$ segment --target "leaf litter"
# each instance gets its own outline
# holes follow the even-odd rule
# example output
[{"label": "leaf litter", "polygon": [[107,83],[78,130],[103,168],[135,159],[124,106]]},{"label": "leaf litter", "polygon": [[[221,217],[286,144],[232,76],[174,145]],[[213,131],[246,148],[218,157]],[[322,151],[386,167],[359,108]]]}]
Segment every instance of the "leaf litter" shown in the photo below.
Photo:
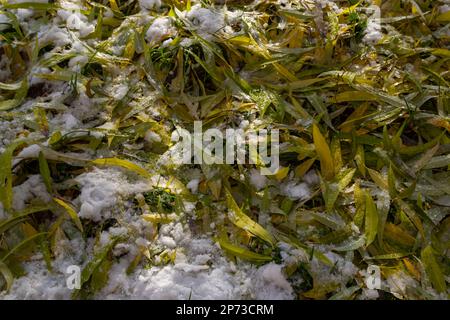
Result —
[{"label": "leaf litter", "polygon": [[[77,299],[132,298],[155,299],[447,299],[449,294],[450,170],[449,5],[446,0],[387,1],[269,0],[243,1],[159,1],[1,0],[0,13],[0,286],[2,299]],[[280,129],[280,170],[270,177],[258,174],[261,164],[181,165],[175,160],[181,151],[170,135],[175,130],[193,128],[193,122],[200,120],[210,128]],[[66,269],[73,264],[81,267],[81,289],[73,291],[66,287]],[[367,266],[376,264],[381,270],[381,288],[367,288]],[[373,14],[374,6],[380,8],[381,20]]]}]

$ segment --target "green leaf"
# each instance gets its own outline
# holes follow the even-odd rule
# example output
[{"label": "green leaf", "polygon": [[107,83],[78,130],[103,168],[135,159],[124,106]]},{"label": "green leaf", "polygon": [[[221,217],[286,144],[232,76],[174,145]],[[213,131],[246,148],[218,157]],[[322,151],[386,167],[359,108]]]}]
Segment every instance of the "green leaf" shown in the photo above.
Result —
[{"label": "green leaf", "polygon": [[50,171],[47,161],[42,151],[41,152],[40,150],[38,159],[39,161],[39,165],[40,173],[42,177],[47,190],[51,195],[52,191],[52,182],[51,178]]},{"label": "green leaf", "polygon": [[49,234],[46,232],[40,232],[42,233],[37,233],[29,237],[22,241],[10,250],[1,260],[3,262],[5,261],[12,255],[21,248],[30,242],[37,238]]},{"label": "green leaf", "polygon": [[228,207],[229,211],[228,216],[231,222],[240,228],[256,236],[270,244],[272,246],[274,246],[275,240],[273,236],[259,224],[254,221],[243,212],[238,206],[229,190],[225,187],[225,194]]},{"label": "green leaf", "polygon": [[222,249],[231,254],[242,259],[251,261],[256,262],[267,262],[272,260],[271,256],[262,255],[251,251],[246,249],[232,244],[224,239],[218,239],[218,241]]},{"label": "green leaf", "polygon": [[71,218],[77,227],[82,233],[83,231],[83,227],[81,222],[76,211],[68,204],[62,200],[57,198],[53,198],[54,201],[62,207],[64,208]]},{"label": "green leaf", "polygon": [[0,261],[0,272],[5,280],[6,284],[6,291],[9,291],[10,287],[11,288],[14,278],[13,274],[12,273],[8,267],[4,262]]},{"label": "green leaf", "polygon": [[[82,293],[81,290],[85,289],[86,284],[92,279],[94,273],[96,273],[100,267],[104,264],[107,259],[109,253],[119,240],[121,239],[117,237],[112,239],[109,244],[102,248],[94,257],[84,268],[81,273],[81,277],[80,282],[82,289],[74,291],[74,297],[78,297]],[[98,286],[100,285],[101,279],[97,278],[102,276],[98,275],[94,276],[97,277],[94,284],[95,289],[99,290]],[[104,267],[108,267],[105,264]]]},{"label": "green leaf", "polygon": [[333,180],[329,182],[327,181],[323,181],[323,195],[325,202],[326,208],[328,212],[332,211],[335,203],[338,198],[339,194],[346,188],[351,181],[355,173],[356,169],[345,169],[340,172]]},{"label": "green leaf", "polygon": [[4,209],[9,210],[11,209],[13,196],[12,189],[12,159],[14,150],[26,142],[22,140],[17,140],[10,144],[6,149],[0,156],[0,201],[2,202]]},{"label": "green leaf", "polygon": [[389,194],[391,198],[395,198],[397,194],[394,171],[393,170],[392,165],[389,166],[388,175],[388,188]]},{"label": "green leaf", "polygon": [[365,207],[366,205],[365,222],[366,245],[366,247],[368,246],[374,241],[377,234],[378,226],[378,214],[376,206],[369,192],[370,191],[366,191],[366,200]]},{"label": "green leaf", "polygon": [[27,220],[29,215],[35,213],[49,210],[50,209],[50,205],[45,205],[43,206],[33,206],[26,209],[15,214],[13,217],[6,220],[0,223],[0,234],[2,234],[20,223],[26,220]]},{"label": "green leaf", "polygon": [[91,163],[95,165],[116,166],[122,167],[132,171],[146,178],[150,178],[152,176],[151,175],[148,171],[141,167],[127,160],[120,159],[116,158],[101,158],[91,161]]},{"label": "green leaf", "polygon": [[421,253],[421,258],[425,268],[425,270],[433,286],[437,292],[442,293],[446,292],[447,289],[445,280],[444,275],[436,260],[432,247],[429,245],[423,249]]},{"label": "green leaf", "polygon": [[339,251],[337,252],[346,251],[353,251],[358,249],[365,245],[366,239],[364,235],[361,236],[355,239],[348,241],[347,240],[345,244],[342,244],[333,248],[334,251]]}]

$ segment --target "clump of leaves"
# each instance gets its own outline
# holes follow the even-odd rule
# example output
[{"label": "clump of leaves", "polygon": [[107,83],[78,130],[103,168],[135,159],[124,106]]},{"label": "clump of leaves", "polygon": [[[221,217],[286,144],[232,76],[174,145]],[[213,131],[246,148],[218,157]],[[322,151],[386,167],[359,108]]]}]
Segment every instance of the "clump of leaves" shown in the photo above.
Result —
[{"label": "clump of leaves", "polygon": [[150,191],[143,193],[144,198],[146,203],[150,206],[150,208],[156,211],[161,212],[161,211],[169,213],[174,211],[176,203],[176,195],[174,194],[168,189],[160,187],[156,187]]}]

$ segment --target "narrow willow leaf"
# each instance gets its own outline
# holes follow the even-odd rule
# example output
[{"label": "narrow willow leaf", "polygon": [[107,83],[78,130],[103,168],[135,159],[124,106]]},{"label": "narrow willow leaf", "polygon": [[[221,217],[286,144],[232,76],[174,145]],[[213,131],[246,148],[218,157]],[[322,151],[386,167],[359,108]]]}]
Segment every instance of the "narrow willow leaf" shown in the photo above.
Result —
[{"label": "narrow willow leaf", "polygon": [[[80,282],[82,289],[91,280],[93,275],[104,262],[107,258],[109,253],[119,240],[119,238],[114,238],[106,246],[102,248],[84,268],[81,273],[81,277]],[[78,297],[82,292],[78,290],[73,292],[73,297]]]},{"label": "narrow willow leaf", "polygon": [[397,252],[399,253],[394,253],[379,255],[371,257],[367,257],[363,259],[365,260],[389,260],[402,258],[410,255],[412,253]]},{"label": "narrow willow leaf", "polygon": [[39,237],[44,236],[48,234],[47,232],[43,232],[41,233],[37,233],[29,237],[22,241],[10,250],[6,255],[2,257],[1,261],[3,262],[7,260],[10,256],[17,252],[19,249],[23,247],[30,242]]},{"label": "narrow willow leaf", "polygon": [[421,234],[423,237],[424,235],[424,230],[423,225],[418,215],[417,214],[407,203],[402,200],[397,198],[395,201],[399,206],[401,209],[408,217],[417,229]]},{"label": "narrow willow leaf", "polygon": [[308,94],[307,98],[309,102],[314,108],[319,115],[322,116],[324,121],[328,126],[329,127],[334,130],[334,128],[332,124],[330,116],[326,107],[320,97],[315,93],[313,94]]},{"label": "narrow willow leaf", "polygon": [[40,244],[41,251],[48,270],[51,271],[52,271],[52,263],[51,258],[50,245],[48,240],[47,237],[41,237]]},{"label": "narrow willow leaf", "polygon": [[356,163],[359,170],[363,177],[364,176],[365,178],[366,172],[365,157],[364,148],[362,144],[359,144],[357,147],[355,158]]},{"label": "narrow willow leaf", "polygon": [[247,216],[238,206],[229,190],[225,187],[225,194],[229,211],[228,218],[229,216],[230,221],[238,227],[258,237],[267,242],[274,247],[275,240],[271,234],[260,225]]},{"label": "narrow willow leaf", "polygon": [[116,158],[101,158],[91,161],[91,163],[95,165],[115,166],[119,166],[125,168],[134,172],[144,177],[149,178],[151,177],[151,175],[148,171],[141,167],[127,160],[120,159]]},{"label": "narrow willow leaf", "polygon": [[66,211],[69,215],[73,221],[74,223],[81,232],[83,232],[83,227],[78,215],[74,209],[68,204],[62,200],[57,198],[53,198],[54,201],[66,210]]},{"label": "narrow willow leaf", "polygon": [[366,245],[366,247],[368,246],[374,241],[377,234],[378,228],[378,215],[377,208],[373,199],[369,192],[370,191],[366,191],[366,202],[365,207],[366,205],[365,222]]},{"label": "narrow willow leaf", "polygon": [[12,273],[8,267],[4,262],[0,261],[0,273],[3,277],[5,279],[6,285],[6,291],[9,291],[11,287],[14,280],[14,277]]},{"label": "narrow willow leaf", "polygon": [[348,241],[344,244],[333,248],[334,251],[339,251],[337,252],[346,251],[353,251],[363,247],[366,242],[366,239],[364,235],[361,236],[353,240]]},{"label": "narrow willow leaf", "polygon": [[351,298],[357,291],[361,289],[361,287],[357,285],[347,288],[347,287],[344,288],[339,292],[330,297],[329,300],[347,300]]},{"label": "narrow willow leaf", "polygon": [[391,198],[395,198],[397,194],[394,171],[393,170],[392,165],[389,166],[388,175],[388,188],[389,194]]},{"label": "narrow willow leaf", "polygon": [[12,159],[14,150],[26,142],[22,140],[12,142],[0,156],[0,200],[3,204],[4,209],[9,210],[11,209],[13,195],[12,188]]},{"label": "narrow willow leaf", "polygon": [[333,156],[333,161],[335,168],[335,172],[340,172],[343,166],[344,166],[343,162],[342,157],[341,143],[339,138],[338,137],[334,137],[331,142],[331,148],[330,146],[331,153]]},{"label": "narrow willow leaf", "polygon": [[385,237],[389,239],[405,246],[409,246],[412,247],[415,243],[415,238],[413,237],[407,232],[400,227],[402,226],[398,226],[389,222],[388,221],[385,225],[384,234]]},{"label": "narrow willow leaf", "polygon": [[295,169],[295,175],[298,177],[303,177],[309,170],[315,161],[316,160],[314,157],[303,162],[298,166]]},{"label": "narrow willow leaf", "polygon": [[446,155],[438,156],[434,157],[428,161],[428,163],[422,168],[425,169],[433,169],[445,167],[450,165],[450,154],[448,154]]},{"label": "narrow willow leaf", "polygon": [[438,144],[440,140],[445,132],[444,132],[432,140],[428,142],[415,146],[406,146],[402,145],[395,149],[401,154],[411,155],[414,155],[425,152],[433,147]]},{"label": "narrow willow leaf", "polygon": [[388,183],[382,175],[378,172],[372,169],[368,168],[367,169],[370,176],[377,186],[383,190],[389,191]]},{"label": "narrow willow leaf", "polygon": [[34,2],[30,1],[30,2],[10,3],[8,3],[4,4],[4,8],[11,9],[24,9],[45,10],[51,10],[51,9],[55,10],[59,8],[59,5],[58,5],[54,3],[46,3]]},{"label": "narrow willow leaf", "polygon": [[40,173],[42,177],[47,190],[51,195],[52,191],[52,182],[51,178],[50,171],[47,161],[42,151],[41,152],[40,150],[38,159],[39,161],[39,165]]},{"label": "narrow willow leaf", "polygon": [[378,245],[382,248],[384,247],[384,243],[383,241],[385,226],[391,205],[391,199],[389,195],[386,191],[384,191],[379,194],[377,198],[376,205],[378,212],[379,217],[378,228],[377,237],[378,241]]},{"label": "narrow willow leaf", "polygon": [[277,171],[274,176],[279,181],[283,180],[288,175],[290,167],[283,167],[281,166]]},{"label": "narrow willow leaf", "polygon": [[28,85],[28,81],[29,80],[25,79],[21,81],[21,85],[19,89],[15,90],[15,94],[13,99],[0,101],[0,111],[7,111],[15,108],[19,106],[24,100],[28,92],[29,87]]},{"label": "narrow willow leaf", "polygon": [[244,248],[234,245],[231,243],[224,239],[218,239],[218,243],[220,244],[221,248],[230,254],[242,259],[255,262],[268,262],[272,260],[272,257],[256,253]]},{"label": "narrow willow leaf", "polygon": [[314,123],[313,128],[313,139],[316,151],[320,161],[321,165],[321,170],[322,174],[325,179],[330,180],[334,177],[334,164],[330,149],[328,145],[319,128]]},{"label": "narrow willow leaf", "polygon": [[113,262],[111,260],[105,259],[94,271],[91,276],[90,285],[91,289],[95,292],[99,290],[104,287],[107,283],[109,278],[109,272]]},{"label": "narrow willow leaf", "polygon": [[356,226],[357,226],[361,229],[363,225],[365,213],[365,203],[366,205],[365,195],[364,191],[360,188],[359,182],[357,182],[354,187],[354,195],[356,211],[353,220]]},{"label": "narrow willow leaf", "polygon": [[348,185],[351,181],[356,170],[357,169],[346,169],[341,172],[331,181],[323,181],[322,184],[323,191],[323,195],[325,202],[327,211],[331,212],[337,199],[339,195]]},{"label": "narrow willow leaf", "polygon": [[444,275],[439,265],[436,260],[432,247],[429,245],[422,250],[421,255],[422,263],[424,264],[425,270],[433,286],[437,292],[443,293],[447,291],[447,288],[445,280]]},{"label": "narrow willow leaf", "polygon": [[12,83],[6,83],[0,82],[0,89],[10,91],[15,91],[19,89],[20,89],[21,85],[22,85],[22,81],[18,81],[20,82]]},{"label": "narrow willow leaf", "polygon": [[28,216],[34,213],[46,211],[50,209],[50,208],[49,204],[44,206],[33,206],[17,213],[11,218],[5,220],[0,223],[0,234],[2,234],[20,223],[23,222],[28,219]]}]

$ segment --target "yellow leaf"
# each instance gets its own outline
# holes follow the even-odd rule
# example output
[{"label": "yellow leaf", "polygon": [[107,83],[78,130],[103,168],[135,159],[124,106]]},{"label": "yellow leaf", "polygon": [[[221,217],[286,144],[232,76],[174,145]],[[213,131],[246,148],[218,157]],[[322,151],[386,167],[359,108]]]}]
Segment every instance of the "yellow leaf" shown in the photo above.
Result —
[{"label": "yellow leaf", "polygon": [[272,235],[259,224],[254,221],[243,212],[238,206],[229,190],[225,187],[225,192],[227,203],[229,210],[228,216],[232,223],[238,227],[260,238],[265,241],[274,246],[275,240]]},{"label": "yellow leaf", "polygon": [[258,262],[267,262],[272,260],[272,257],[256,253],[249,250],[232,244],[224,239],[218,239],[218,241],[222,249],[235,256],[246,260]]},{"label": "yellow leaf", "polygon": [[32,236],[38,233],[36,229],[28,223],[26,222],[25,221],[22,225],[22,229],[27,238]]},{"label": "yellow leaf", "polygon": [[149,172],[143,168],[129,161],[116,158],[101,158],[94,160],[90,162],[95,165],[100,165],[119,166],[135,172],[140,175],[147,178],[150,178],[151,176]]},{"label": "yellow leaf", "polygon": [[438,48],[440,49],[434,49],[430,52],[434,55],[444,57],[450,57],[450,50],[442,48]]},{"label": "yellow leaf", "polygon": [[436,17],[436,21],[441,22],[450,22],[450,11],[446,11],[448,12],[443,13]]},{"label": "yellow leaf", "polygon": [[279,181],[283,180],[288,174],[289,172],[289,167],[280,167],[275,174],[275,178]]},{"label": "yellow leaf", "polygon": [[305,161],[301,164],[295,168],[295,173],[297,177],[303,177],[309,170],[316,159],[314,158],[313,158]]},{"label": "yellow leaf", "polygon": [[333,160],[330,149],[328,145],[319,128],[314,123],[313,128],[313,139],[316,151],[320,161],[321,165],[321,170],[322,174],[325,179],[330,180],[334,177],[334,165]]},{"label": "yellow leaf", "polygon": [[77,227],[81,232],[83,232],[83,228],[80,220],[76,212],[70,205],[66,203],[62,200],[57,198],[53,198],[54,201],[58,204],[64,208],[71,218]]},{"label": "yellow leaf", "polygon": [[388,190],[388,183],[380,173],[374,170],[367,167],[367,171],[368,170],[370,176],[377,186],[384,190]]}]

